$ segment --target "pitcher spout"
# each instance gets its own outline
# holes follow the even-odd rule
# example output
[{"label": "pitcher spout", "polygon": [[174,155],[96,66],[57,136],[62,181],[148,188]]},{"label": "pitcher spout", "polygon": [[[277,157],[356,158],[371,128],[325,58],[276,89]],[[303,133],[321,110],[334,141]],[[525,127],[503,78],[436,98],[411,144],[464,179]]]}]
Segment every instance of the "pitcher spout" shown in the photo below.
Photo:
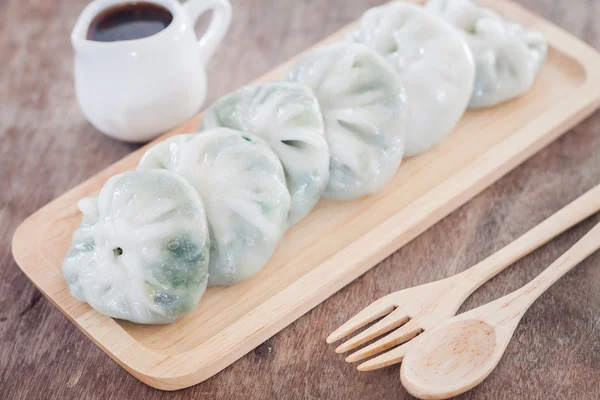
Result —
[{"label": "pitcher spout", "polygon": [[71,42],[76,54],[80,54],[84,52],[86,48],[90,45],[87,35],[90,26],[95,16],[102,11],[102,5],[96,0],[88,4],[86,7],[81,13],[75,24],[71,33]]}]

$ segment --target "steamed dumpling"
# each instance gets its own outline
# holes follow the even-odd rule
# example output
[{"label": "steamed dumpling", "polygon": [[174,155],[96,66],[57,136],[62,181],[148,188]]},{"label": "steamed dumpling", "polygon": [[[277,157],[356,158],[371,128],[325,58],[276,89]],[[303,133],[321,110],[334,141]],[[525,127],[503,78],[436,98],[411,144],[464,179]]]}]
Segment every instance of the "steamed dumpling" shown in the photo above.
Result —
[{"label": "steamed dumpling", "polygon": [[161,168],[175,172],[190,182],[205,202],[210,238],[209,286],[234,284],[255,274],[265,265],[288,227],[287,221],[290,205],[290,196],[285,184],[283,169],[277,157],[265,142],[256,136],[225,128],[217,128],[197,134],[174,136],[150,148],[143,156],[138,166],[138,170]]},{"label": "steamed dumpling", "polygon": [[297,83],[281,82],[270,82],[261,84],[245,86],[220,99],[205,112],[201,128],[226,127],[250,133],[263,138],[271,147],[281,162],[285,173],[287,185],[291,196],[291,205],[289,219],[290,224],[294,224],[308,214],[316,204],[324,191],[329,179],[329,151],[324,134],[324,126],[320,108],[317,100],[308,87]]},{"label": "steamed dumpling", "polygon": [[209,258],[209,235],[203,203],[197,192],[187,181],[169,171],[154,171],[128,172],[112,177],[103,187],[98,197],[82,199],[78,204],[83,216],[81,225],[74,233],[72,246],[63,263],[62,272],[74,297],[89,304],[102,314],[139,323],[166,323],[174,321],[194,308],[206,289]]},{"label": "steamed dumpling", "polygon": [[532,87],[546,58],[547,52],[547,44],[541,33],[529,31],[519,24],[505,19],[494,11],[478,5],[470,0],[430,0],[426,5],[427,10],[441,16],[447,21],[458,29],[466,39],[474,55],[476,63],[476,77],[474,89],[470,102],[470,108],[480,108],[493,106],[522,95]]},{"label": "steamed dumpling", "polygon": [[325,133],[330,152],[330,180],[323,196],[333,199],[351,200],[377,191],[390,181],[400,165],[404,152],[404,143],[406,131],[406,100],[404,86],[400,78],[380,56],[361,44],[339,43],[320,48],[304,57],[287,73],[286,80],[304,83],[312,89],[320,104],[325,123]]},{"label": "steamed dumpling", "polygon": [[467,108],[472,93],[475,74],[475,67],[472,55],[466,42],[459,33],[440,18],[427,12],[420,6],[403,2],[395,2],[370,9],[363,14],[358,28],[348,36],[348,40],[366,45],[384,57],[400,75],[407,91],[409,120],[406,141],[405,155],[409,156],[424,152],[442,139],[453,130]]}]

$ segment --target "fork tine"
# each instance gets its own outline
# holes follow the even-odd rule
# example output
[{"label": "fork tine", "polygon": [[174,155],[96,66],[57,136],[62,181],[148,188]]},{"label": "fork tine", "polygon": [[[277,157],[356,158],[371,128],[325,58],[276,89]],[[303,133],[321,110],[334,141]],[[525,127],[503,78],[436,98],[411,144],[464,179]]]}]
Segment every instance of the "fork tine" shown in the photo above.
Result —
[{"label": "fork tine", "polygon": [[348,335],[375,320],[388,314],[393,311],[395,307],[386,297],[381,298],[368,306],[337,329],[327,337],[326,342],[330,344]]},{"label": "fork tine", "polygon": [[347,362],[355,362],[381,352],[399,344],[409,341],[422,332],[422,329],[417,327],[413,322],[413,319],[406,324],[393,332],[368,346],[350,355],[346,359]]},{"label": "fork tine", "polygon": [[401,363],[406,353],[412,344],[412,342],[410,341],[405,343],[400,346],[378,356],[359,365],[357,368],[360,371],[368,371],[386,367],[394,364]]},{"label": "fork tine", "polygon": [[398,310],[394,310],[383,319],[359,334],[345,342],[335,349],[335,353],[344,353],[357,347],[364,343],[384,334],[405,324],[409,319],[408,315],[399,313]]}]

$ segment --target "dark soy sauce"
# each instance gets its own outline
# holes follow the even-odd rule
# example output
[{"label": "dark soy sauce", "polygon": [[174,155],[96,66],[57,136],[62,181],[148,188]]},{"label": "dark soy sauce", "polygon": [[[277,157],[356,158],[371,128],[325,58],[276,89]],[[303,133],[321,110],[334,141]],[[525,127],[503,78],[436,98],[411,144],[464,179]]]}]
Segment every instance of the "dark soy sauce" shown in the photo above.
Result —
[{"label": "dark soy sauce", "polygon": [[95,41],[108,42],[139,39],[151,36],[165,29],[172,21],[173,17],[169,10],[157,4],[146,2],[136,2],[123,4],[111,7],[98,14],[91,23],[87,35],[87,39]]}]

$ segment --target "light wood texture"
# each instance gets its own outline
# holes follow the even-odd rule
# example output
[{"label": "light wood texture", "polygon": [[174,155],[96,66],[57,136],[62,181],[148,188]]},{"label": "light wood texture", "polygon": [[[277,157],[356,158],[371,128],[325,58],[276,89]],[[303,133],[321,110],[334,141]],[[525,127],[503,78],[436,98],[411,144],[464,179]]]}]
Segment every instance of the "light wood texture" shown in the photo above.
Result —
[{"label": "light wood texture", "polygon": [[[563,31],[510,2],[487,1],[503,13],[527,26],[542,32],[551,46],[547,62],[535,87],[529,94],[515,101],[493,109],[467,113],[456,130],[448,139],[425,154],[405,161],[391,184],[377,194],[352,202],[321,201],[312,214],[288,232],[268,265],[255,277],[237,285],[208,290],[197,309],[189,316],[168,326],[144,326],[110,319],[71,297],[60,272],[61,262],[70,244],[71,235],[81,220],[75,205],[77,200],[96,192],[111,175],[134,168],[144,149],[138,150],[47,205],[30,217],[17,229],[13,241],[13,255],[25,273],[50,301],[58,307],[88,336],[123,367],[145,383],[164,390],[175,390],[201,382],[218,372],[260,344],[428,228],[550,142],[597,108],[600,98],[600,58],[595,51]],[[193,131],[199,122],[197,118],[170,134]],[[285,64],[260,79],[278,79],[286,68]],[[325,41],[340,39],[344,33],[337,33]]]},{"label": "light wood texture", "polygon": [[600,248],[600,224],[598,224],[571,248],[553,263],[537,277],[522,288],[495,301],[450,319],[431,331],[423,333],[408,350],[401,368],[401,380],[406,389],[416,397],[424,399],[444,399],[463,393],[481,383],[494,369],[502,357],[521,319],[531,304],[559,279],[594,252]]},{"label": "light wood texture", "polygon": [[407,352],[411,351],[416,336],[440,326],[446,321],[454,316],[465,300],[478,288],[500,272],[562,233],[600,210],[600,185],[598,185],[508,245],[476,265],[452,277],[396,292],[377,300],[331,334],[327,339],[327,343],[332,343],[383,317],[380,321],[338,346],[335,351],[342,354],[393,330],[391,333],[348,356],[345,361],[355,362],[377,354],[394,347],[395,348],[359,365],[358,370],[367,371],[385,367],[401,362]]}]

